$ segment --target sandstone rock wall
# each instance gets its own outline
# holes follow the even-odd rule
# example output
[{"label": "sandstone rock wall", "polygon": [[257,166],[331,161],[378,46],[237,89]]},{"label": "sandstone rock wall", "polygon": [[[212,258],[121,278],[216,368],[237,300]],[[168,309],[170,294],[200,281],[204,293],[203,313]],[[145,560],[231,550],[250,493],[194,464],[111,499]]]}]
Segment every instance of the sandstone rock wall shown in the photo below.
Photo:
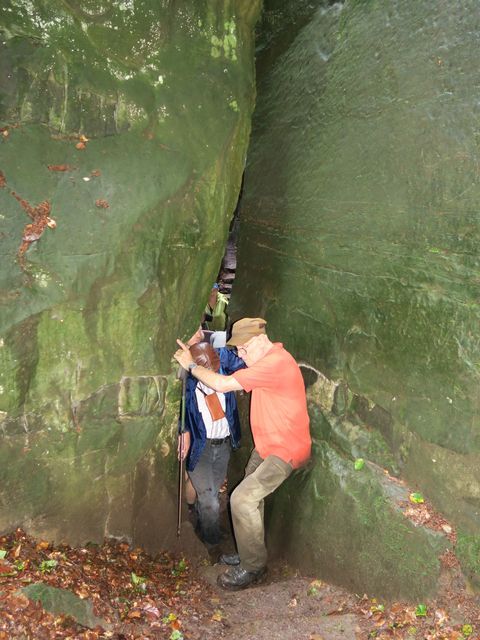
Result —
[{"label": "sandstone rock wall", "polygon": [[[478,37],[477,5],[473,2],[415,2],[408,0],[377,0],[370,2],[347,0],[344,4],[316,3],[315,10],[299,12],[295,37],[276,28],[283,14],[291,17],[291,3],[273,2],[265,15],[263,41],[274,45],[275,55],[264,54],[259,61],[258,95],[240,214],[240,244],[233,300],[236,315],[259,315],[268,319],[271,338],[283,341],[296,357],[348,392],[335,415],[329,403],[312,397],[312,412],[331,428],[318,429],[319,420],[312,420],[317,444],[315,466],[298,485],[292,482],[291,536],[279,534],[296,560],[308,544],[308,559],[335,580],[361,588],[367,582],[389,593],[415,593],[415,565],[427,566],[420,590],[433,589],[439,569],[438,554],[428,550],[428,537],[412,546],[407,543],[420,533],[406,530],[391,544],[393,531],[402,531],[394,511],[378,511],[382,493],[373,475],[367,483],[352,471],[355,454],[401,475],[458,526],[458,552],[468,573],[479,576],[480,485],[479,360],[479,228],[477,204],[480,193],[477,144],[476,64],[471,54]],[[352,450],[350,422],[363,434]],[[278,507],[278,527],[283,526],[284,503]],[[406,558],[400,571],[392,572],[402,554]],[[332,435],[342,425],[345,432],[340,440]],[[372,448],[372,431],[377,444]]]},{"label": "sandstone rock wall", "polygon": [[[218,268],[242,177],[254,97],[253,30],[260,3],[151,0],[99,3],[77,0],[27,3],[11,0],[0,7],[0,127],[0,209],[2,261],[0,275],[0,530],[23,524],[34,534],[80,542],[102,539],[103,535],[128,536],[152,549],[168,546],[175,532],[175,456],[173,452],[177,422],[179,389],[172,373],[171,357],[177,336],[192,334]],[[47,217],[55,220],[56,228],[47,227]]]}]

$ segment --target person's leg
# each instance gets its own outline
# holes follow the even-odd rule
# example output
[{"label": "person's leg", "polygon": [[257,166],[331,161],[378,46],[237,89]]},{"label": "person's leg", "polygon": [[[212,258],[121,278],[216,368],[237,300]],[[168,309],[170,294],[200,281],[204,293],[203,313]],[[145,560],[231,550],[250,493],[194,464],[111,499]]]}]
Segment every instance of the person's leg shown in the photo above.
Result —
[{"label": "person's leg", "polygon": [[185,473],[185,497],[187,504],[189,507],[195,504],[196,498],[196,492],[189,477],[188,473]]},{"label": "person's leg", "polygon": [[214,481],[214,489],[217,496],[219,507],[218,523],[219,529],[219,534],[221,539],[224,528],[226,524],[225,520],[229,520],[225,513],[227,507],[226,502],[226,494],[222,495],[222,486],[226,480],[226,479],[231,451],[231,443],[228,441],[220,445],[215,446],[212,464]]},{"label": "person's leg", "polygon": [[234,532],[242,568],[249,572],[258,572],[266,566],[267,554],[264,538],[263,512],[264,498],[275,490],[292,473],[292,466],[276,456],[269,456],[263,461],[254,450],[246,469],[246,476],[232,494],[230,500]]},{"label": "person's leg", "polygon": [[[254,449],[246,466],[245,471],[244,477],[246,477],[252,473],[262,464],[264,460],[258,453],[256,449]],[[264,501],[262,500],[259,506],[259,509],[262,521],[262,526],[264,526]]]},{"label": "person's leg", "polygon": [[244,478],[253,473],[264,460],[258,453],[256,449],[253,449],[244,471]]},{"label": "person's leg", "polygon": [[230,442],[228,441],[220,445],[216,445],[212,446],[213,451],[212,454],[212,467],[214,487],[217,494],[218,495],[227,475],[228,465],[230,457],[231,447]]},{"label": "person's leg", "polygon": [[[250,457],[245,468],[244,474],[244,478],[254,472],[259,465],[263,462],[263,458],[261,458],[255,448],[251,453]],[[233,553],[227,553],[220,556],[219,563],[231,566],[238,566],[240,563],[240,557],[237,549],[237,552]],[[262,522],[263,520],[263,508],[262,510]]]},{"label": "person's leg", "polygon": [[191,481],[187,471],[185,471],[184,485],[185,489],[184,492],[187,504],[188,512],[188,516],[189,520],[195,529],[197,529],[197,521],[198,521],[196,509],[196,503],[197,495],[194,487]]},{"label": "person's leg", "polygon": [[219,500],[218,495],[220,487],[227,469],[230,450],[230,446],[228,442],[221,445],[212,445],[207,441],[201,456],[193,471],[189,471],[189,476],[196,491],[197,495],[196,505],[201,538],[208,544],[217,544],[220,540],[219,513]]}]

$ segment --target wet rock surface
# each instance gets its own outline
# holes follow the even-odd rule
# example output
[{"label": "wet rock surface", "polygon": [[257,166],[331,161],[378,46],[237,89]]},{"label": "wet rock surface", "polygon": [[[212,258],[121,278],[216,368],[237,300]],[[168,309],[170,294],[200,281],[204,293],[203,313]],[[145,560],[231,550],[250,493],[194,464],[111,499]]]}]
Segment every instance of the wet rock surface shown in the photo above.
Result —
[{"label": "wet rock surface", "polygon": [[[322,390],[309,388],[315,451],[314,464],[280,493],[274,539],[285,542],[292,557],[301,559],[295,548],[311,547],[310,560],[326,575],[354,589],[370,578],[391,595],[438,587],[440,550],[419,532],[403,527],[395,508],[367,467],[362,479],[353,467],[356,457],[374,462],[425,494],[458,528],[458,551],[467,574],[479,576],[478,493],[479,438],[478,379],[479,264],[475,249],[480,231],[475,212],[480,187],[475,149],[476,123],[471,106],[475,69],[471,56],[475,3],[455,3],[445,10],[436,4],[383,0],[378,3],[300,3],[296,20],[290,3],[272,3],[264,14],[262,42],[274,42],[274,55],[262,50],[259,62],[258,95],[240,210],[238,269],[231,305],[232,314],[266,317],[271,338],[282,341],[310,371],[325,378]],[[403,554],[409,561],[391,579],[389,575]],[[417,566],[425,567],[418,582]]]},{"label": "wet rock surface", "polygon": [[[22,523],[38,534],[78,543],[102,539],[105,534],[127,536],[153,549],[170,545],[175,514],[175,462],[173,453],[180,391],[170,361],[176,337],[193,333],[220,262],[240,185],[254,99],[253,30],[260,3],[182,4],[182,8],[151,0],[103,4],[88,2],[11,2],[0,7],[0,80],[0,211],[2,264],[0,270],[0,531]],[[48,219],[55,219],[56,228],[48,228]]]},{"label": "wet rock surface", "polygon": [[[455,549],[471,586],[478,583],[479,520],[478,337],[479,306],[476,132],[475,86],[476,4],[455,2],[446,9],[433,2],[382,0],[377,3],[286,3],[279,13],[266,7],[261,28],[273,27],[259,48],[258,101],[240,214],[238,271],[231,305],[232,315],[267,316],[270,337],[282,341],[310,373],[308,394],[314,441],[313,463],[290,479],[269,507],[269,543],[274,553],[356,592],[364,589],[394,598],[421,596],[442,589],[442,568]],[[123,2],[103,10],[91,2],[24,3],[13,0],[1,6],[0,197],[2,267],[0,271],[0,531],[22,524],[43,537],[80,543],[109,536],[127,537],[151,551],[175,546],[175,443],[180,388],[171,375],[170,357],[177,337],[192,334],[218,268],[241,181],[254,98],[253,29],[260,3],[185,3]],[[397,496],[419,490],[453,522],[456,538],[406,517]],[[246,638],[261,627],[257,618],[243,627]],[[378,473],[406,479],[408,491]]]}]

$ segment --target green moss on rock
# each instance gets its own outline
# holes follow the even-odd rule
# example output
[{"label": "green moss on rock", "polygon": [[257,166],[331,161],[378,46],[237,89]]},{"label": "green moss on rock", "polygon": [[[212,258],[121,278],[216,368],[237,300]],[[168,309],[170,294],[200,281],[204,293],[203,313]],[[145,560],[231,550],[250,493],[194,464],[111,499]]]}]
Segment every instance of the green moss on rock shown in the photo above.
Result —
[{"label": "green moss on rock", "polygon": [[457,537],[456,554],[460,561],[462,568],[467,576],[474,584],[477,589],[480,588],[480,536],[459,531]]},{"label": "green moss on rock", "polygon": [[383,490],[375,474],[367,467],[355,472],[353,462],[348,462],[325,443],[315,445],[315,462],[310,469],[298,472],[282,486],[274,500],[270,522],[272,544],[303,570],[311,572],[357,592],[361,591],[389,598],[405,598],[410,600],[434,592],[440,571],[438,556],[449,544],[444,537],[427,530],[414,527],[403,515]]},{"label": "green moss on rock", "polygon": [[[198,324],[209,290],[218,270],[241,183],[254,99],[254,26],[261,2],[196,3],[188,0],[179,12],[155,0],[112,4],[106,13],[55,0],[50,3],[8,3],[0,8],[1,127],[8,126],[8,136],[2,136],[1,167],[6,183],[0,190],[3,259],[0,274],[0,434],[1,480],[1,529],[24,524],[33,533],[72,541],[101,540],[106,533],[147,541],[151,552],[169,540],[176,473],[175,443],[180,386],[173,382],[172,354],[176,338],[189,336]],[[57,225],[29,246],[21,265],[17,255],[25,225],[30,221],[24,206],[34,207],[47,199]],[[221,41],[222,54],[217,60],[210,57],[211,38],[215,33]]]}]

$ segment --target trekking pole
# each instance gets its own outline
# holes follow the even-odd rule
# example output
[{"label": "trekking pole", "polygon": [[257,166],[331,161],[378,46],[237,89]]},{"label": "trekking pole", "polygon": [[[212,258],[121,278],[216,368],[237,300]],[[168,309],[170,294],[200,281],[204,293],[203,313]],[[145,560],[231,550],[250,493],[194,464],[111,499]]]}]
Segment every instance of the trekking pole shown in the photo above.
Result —
[{"label": "trekking pole", "polygon": [[181,536],[180,535],[182,516],[182,501],[183,489],[184,467],[184,444],[185,422],[186,387],[187,376],[187,372],[183,370],[181,371],[182,385],[182,398],[181,403],[180,426],[180,446],[179,450],[180,454],[179,465],[178,491],[177,512],[177,537]]}]

